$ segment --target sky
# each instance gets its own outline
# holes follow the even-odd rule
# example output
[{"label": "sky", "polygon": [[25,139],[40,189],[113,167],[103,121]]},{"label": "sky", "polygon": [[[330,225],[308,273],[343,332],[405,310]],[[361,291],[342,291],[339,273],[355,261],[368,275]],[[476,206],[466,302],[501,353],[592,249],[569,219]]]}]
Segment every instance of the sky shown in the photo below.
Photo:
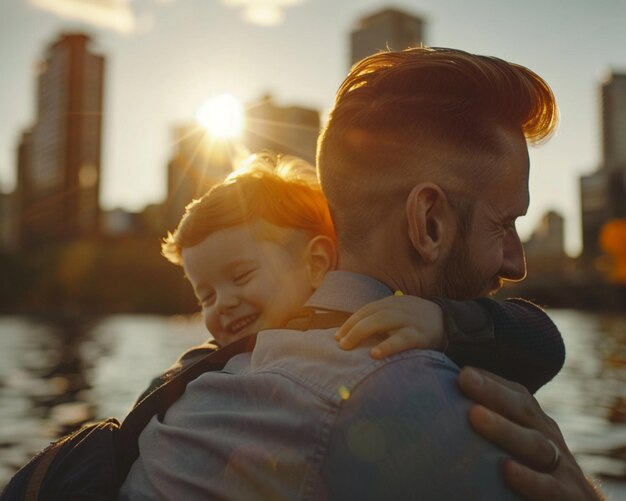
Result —
[{"label": "sky", "polygon": [[566,249],[574,256],[581,250],[578,178],[595,170],[601,162],[599,86],[609,70],[626,72],[626,0],[397,0],[391,4],[380,0],[0,0],[0,191],[9,192],[15,188],[16,149],[21,131],[35,121],[35,68],[46,47],[63,32],[80,31],[93,35],[96,51],[106,56],[106,70],[101,195],[102,207],[140,211],[146,204],[162,202],[166,191],[166,165],[172,151],[173,127],[193,120],[197,108],[211,95],[230,92],[245,105],[270,92],[279,105],[298,105],[319,109],[324,120],[349,66],[349,36],[359,18],[387,7],[395,7],[426,19],[425,43],[492,55],[527,66],[545,78],[554,90],[562,114],[559,130],[548,144],[531,149],[530,209],[518,226],[522,238],[528,237],[545,211],[556,210],[566,217]]}]

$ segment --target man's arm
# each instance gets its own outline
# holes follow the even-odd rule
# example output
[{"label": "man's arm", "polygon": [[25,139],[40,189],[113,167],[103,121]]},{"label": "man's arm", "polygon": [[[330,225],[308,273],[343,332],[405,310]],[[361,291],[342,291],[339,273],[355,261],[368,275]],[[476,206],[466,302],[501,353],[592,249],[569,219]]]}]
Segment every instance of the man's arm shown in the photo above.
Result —
[{"label": "man's arm", "polygon": [[436,298],[430,300],[408,295],[394,295],[368,304],[352,315],[337,332],[336,337],[343,349],[351,349],[367,338],[380,333],[385,333],[390,336],[372,349],[372,357],[381,358],[405,350],[416,348],[444,351],[446,355],[461,367],[468,365],[477,366],[524,385],[533,393],[557,374],[564,363],[565,351],[561,335],[555,324],[541,308],[530,302],[520,299],[497,301],[487,298],[464,301]]},{"label": "man's arm", "polygon": [[[532,393],[555,377],[562,367],[565,359],[565,347],[559,330],[549,317],[539,306],[522,299],[510,299],[500,302],[489,298],[480,298],[475,300],[461,302],[441,299],[437,300],[444,312],[446,330],[456,330],[449,333],[450,343],[446,353],[460,368],[467,365],[476,366],[523,385]],[[490,326],[493,333],[492,337],[488,336]]]},{"label": "man's arm", "polygon": [[[464,368],[458,378],[459,388],[476,403],[469,412],[469,420],[474,429],[484,437],[505,450],[514,457],[505,462],[504,471],[506,482],[517,492],[530,500],[576,501],[605,499],[597,487],[583,473],[566,444],[556,422],[545,414],[537,402],[523,386],[476,368]],[[554,466],[555,452],[550,442],[559,448],[558,462]]]}]

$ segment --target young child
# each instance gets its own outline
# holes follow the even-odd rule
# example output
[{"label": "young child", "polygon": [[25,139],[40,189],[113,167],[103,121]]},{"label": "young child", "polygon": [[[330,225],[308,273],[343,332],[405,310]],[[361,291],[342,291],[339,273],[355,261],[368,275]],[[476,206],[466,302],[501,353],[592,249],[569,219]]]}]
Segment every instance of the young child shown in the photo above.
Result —
[{"label": "young child", "polygon": [[198,298],[206,326],[218,345],[223,346],[264,328],[281,327],[295,310],[301,307],[319,284],[327,272],[335,267],[336,258],[334,229],[324,197],[318,186],[313,166],[294,158],[279,162],[277,156],[267,153],[251,157],[244,167],[189,205],[176,231],[165,238],[161,253],[173,263],[182,266]]},{"label": "young child", "polygon": [[[298,159],[277,157],[269,152],[251,157],[245,167],[189,205],[177,229],[164,239],[162,254],[173,263],[183,267],[199,301],[205,325],[219,346],[225,346],[236,340],[264,329],[282,327],[318,286],[326,273],[336,266],[335,234],[328,207],[318,184],[314,167]],[[374,334],[385,333],[390,337],[372,349],[372,356],[379,358],[410,348],[436,349],[444,352],[459,365],[475,365],[521,383],[533,392],[557,374],[563,364],[564,350],[561,336],[557,328],[538,306],[522,300],[496,301],[486,298],[460,302],[439,298],[429,300],[399,294],[368,305],[351,317],[336,334],[342,348],[349,349]]]}]

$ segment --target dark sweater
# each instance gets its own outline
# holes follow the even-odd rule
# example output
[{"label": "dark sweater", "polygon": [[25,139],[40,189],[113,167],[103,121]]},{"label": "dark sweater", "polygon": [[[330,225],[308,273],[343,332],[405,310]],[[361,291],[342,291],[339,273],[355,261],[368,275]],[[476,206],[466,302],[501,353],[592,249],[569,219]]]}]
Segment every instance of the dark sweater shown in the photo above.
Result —
[{"label": "dark sweater", "polygon": [[548,316],[539,306],[522,299],[510,299],[500,302],[489,298],[480,298],[475,300],[462,302],[440,299],[434,299],[444,310],[444,321],[449,340],[449,345],[445,352],[458,366],[472,365],[492,372],[502,377],[522,384],[532,393],[551,380],[562,368],[565,358],[565,348],[561,334],[556,326]]}]

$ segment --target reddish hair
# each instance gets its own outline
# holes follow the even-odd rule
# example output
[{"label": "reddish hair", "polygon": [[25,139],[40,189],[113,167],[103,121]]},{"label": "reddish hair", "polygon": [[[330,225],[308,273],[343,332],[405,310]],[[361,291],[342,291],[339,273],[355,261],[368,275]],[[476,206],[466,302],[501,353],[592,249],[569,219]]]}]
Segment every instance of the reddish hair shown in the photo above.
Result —
[{"label": "reddish hair", "polygon": [[195,246],[210,235],[220,230],[263,220],[280,227],[305,231],[309,236],[323,235],[335,240],[335,234],[327,203],[315,176],[315,169],[305,162],[293,157],[282,157],[269,153],[253,156],[248,166],[232,175],[223,182],[210,189],[203,197],[190,203],[176,230],[165,238],[162,245],[162,255],[175,264],[182,264],[181,253],[184,248]]}]

